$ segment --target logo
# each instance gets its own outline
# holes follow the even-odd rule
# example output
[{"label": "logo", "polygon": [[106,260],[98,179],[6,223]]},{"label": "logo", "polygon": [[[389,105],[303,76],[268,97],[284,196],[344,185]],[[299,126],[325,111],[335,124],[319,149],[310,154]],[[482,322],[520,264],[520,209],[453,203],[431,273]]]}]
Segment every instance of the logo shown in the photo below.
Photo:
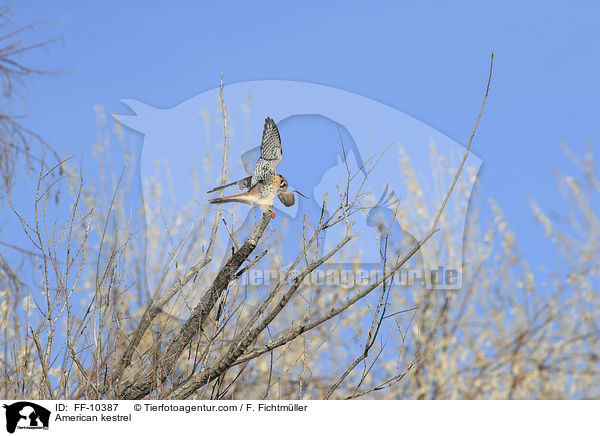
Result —
[{"label": "logo", "polygon": [[48,429],[50,416],[51,412],[43,407],[31,402],[21,401],[8,405],[4,405],[6,417],[6,428],[9,433],[14,433],[16,429]]},{"label": "logo", "polygon": [[[256,288],[294,262],[306,236],[324,209],[325,218],[335,215],[341,203],[351,203],[346,219],[352,223],[352,239],[319,270],[326,275],[314,278],[315,282],[333,286],[360,284],[364,278],[383,273],[385,263],[392,264],[426,235],[462,160],[465,150],[461,145],[436,130],[398,110],[362,96],[334,88],[303,82],[264,80],[226,85],[223,94],[227,110],[228,145],[227,182],[231,183],[252,173],[260,154],[260,144],[265,118],[270,117],[276,122],[281,137],[283,158],[277,171],[285,176],[289,184],[288,191],[297,190],[303,194],[292,207],[285,207],[278,201],[272,204],[277,211],[274,238],[260,242],[264,249],[276,254],[273,265],[263,262],[252,271],[260,275],[242,283],[247,289]],[[206,191],[219,185],[224,144],[224,126],[219,97],[219,88],[214,88],[169,109],[159,109],[135,100],[122,100],[135,114],[113,116],[122,124],[144,135],[139,164],[146,224],[146,277],[148,289],[162,293],[167,285],[176,281],[186,265],[205,256],[215,211],[208,201],[215,195]],[[393,285],[455,290],[462,287],[462,250],[469,200],[482,159],[470,153],[440,222],[440,229],[394,277]],[[209,282],[236,245],[250,235],[257,222],[256,208],[235,205],[223,216],[228,224],[218,227],[212,256],[214,260],[182,295],[182,300],[168,309],[169,313],[188,313],[198,295],[193,289]],[[320,257],[344,238],[347,230],[342,216],[340,222],[327,228],[309,256]],[[166,275],[156,265],[173,264]],[[234,186],[225,195],[239,193]],[[188,241],[185,249],[179,249],[181,241]]]}]

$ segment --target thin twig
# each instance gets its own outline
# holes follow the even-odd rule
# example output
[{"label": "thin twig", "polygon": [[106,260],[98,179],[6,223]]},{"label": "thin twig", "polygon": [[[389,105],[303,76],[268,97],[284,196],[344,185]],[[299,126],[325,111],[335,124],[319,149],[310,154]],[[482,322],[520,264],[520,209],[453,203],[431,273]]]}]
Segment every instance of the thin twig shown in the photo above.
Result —
[{"label": "thin twig", "polygon": [[438,211],[432,225],[432,229],[436,227],[439,220],[449,198],[457,182],[469,153],[472,141],[474,136],[482,114],[485,106],[488,95],[491,82],[493,67],[493,53],[492,51],[490,62],[490,67],[488,80],[484,97],[475,125],[469,139],[466,150],[458,170],[456,173],[452,183],[444,198],[443,202]]}]

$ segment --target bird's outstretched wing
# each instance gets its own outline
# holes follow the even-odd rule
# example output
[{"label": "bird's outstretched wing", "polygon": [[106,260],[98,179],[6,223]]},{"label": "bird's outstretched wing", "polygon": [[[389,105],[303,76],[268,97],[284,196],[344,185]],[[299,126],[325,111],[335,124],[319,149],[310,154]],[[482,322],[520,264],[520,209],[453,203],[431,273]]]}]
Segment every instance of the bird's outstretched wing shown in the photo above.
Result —
[{"label": "bird's outstretched wing", "polygon": [[271,182],[275,176],[275,170],[281,161],[282,157],[282,150],[280,136],[275,122],[270,118],[266,118],[263,133],[261,145],[261,154],[253,171],[251,179],[251,187],[260,181],[267,184]]},{"label": "bird's outstretched wing", "polygon": [[214,188],[208,191],[207,192],[207,193],[211,193],[217,191],[222,190],[226,188],[237,184],[239,190],[248,189],[251,185],[250,186],[251,177],[249,176],[240,180],[233,182],[217,187]]}]

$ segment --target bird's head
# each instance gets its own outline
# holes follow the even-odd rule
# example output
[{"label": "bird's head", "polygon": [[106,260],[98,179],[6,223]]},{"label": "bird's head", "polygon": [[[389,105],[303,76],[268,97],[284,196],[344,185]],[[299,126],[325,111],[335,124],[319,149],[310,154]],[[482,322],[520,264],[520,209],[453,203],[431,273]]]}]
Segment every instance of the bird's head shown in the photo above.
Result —
[{"label": "bird's head", "polygon": [[278,176],[280,179],[279,192],[286,192],[288,188],[288,183],[284,176],[278,174]]},{"label": "bird's head", "polygon": [[295,203],[294,192],[287,192],[288,183],[284,176],[277,174],[280,179],[280,184],[278,192],[278,197],[283,204],[287,207],[291,206]]},{"label": "bird's head", "polygon": [[286,179],[282,176],[278,174],[280,180],[280,184],[278,192],[278,197],[281,201],[286,207],[290,207],[295,204],[295,198],[294,193],[297,193],[303,197],[308,198],[296,190],[288,191],[288,183]]}]

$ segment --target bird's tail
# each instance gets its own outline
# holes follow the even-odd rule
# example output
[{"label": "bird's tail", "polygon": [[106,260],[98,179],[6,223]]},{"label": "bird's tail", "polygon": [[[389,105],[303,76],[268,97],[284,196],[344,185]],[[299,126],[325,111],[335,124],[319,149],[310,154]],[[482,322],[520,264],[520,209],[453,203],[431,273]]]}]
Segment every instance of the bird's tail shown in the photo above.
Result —
[{"label": "bird's tail", "polygon": [[250,187],[251,176],[249,176],[234,182],[229,183],[218,187],[216,187],[208,191],[207,192],[207,193],[211,193],[217,191],[222,190],[226,188],[237,184],[239,190],[241,190],[246,189]]},{"label": "bird's tail", "polygon": [[249,204],[250,203],[246,195],[245,196],[246,192],[241,194],[232,195],[230,196],[217,198],[209,199],[209,203],[213,204],[217,204],[233,202],[235,201]]}]

